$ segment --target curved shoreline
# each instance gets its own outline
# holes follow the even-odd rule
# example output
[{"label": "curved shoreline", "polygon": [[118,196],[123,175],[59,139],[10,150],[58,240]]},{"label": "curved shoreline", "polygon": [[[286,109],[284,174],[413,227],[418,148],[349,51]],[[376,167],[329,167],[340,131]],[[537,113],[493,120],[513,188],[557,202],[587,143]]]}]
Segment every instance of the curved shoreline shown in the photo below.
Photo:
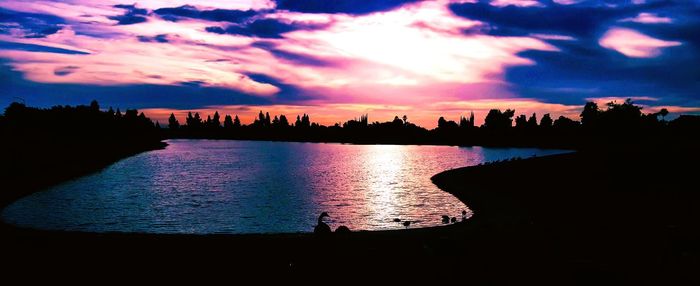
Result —
[{"label": "curved shoreline", "polygon": [[[164,142],[161,141],[153,143],[143,144],[126,148],[114,149],[107,152],[103,151],[97,156],[92,156],[76,153],[72,159],[71,166],[66,168],[46,170],[46,168],[32,171],[45,173],[41,176],[35,176],[26,172],[22,172],[6,178],[2,177],[5,181],[1,185],[7,189],[0,191],[0,210],[2,210],[10,204],[23,197],[28,196],[34,193],[43,191],[52,186],[84,176],[92,174],[101,170],[122,159],[137,155],[144,152],[162,149],[166,148],[168,144]],[[41,165],[41,161],[55,161],[57,158],[28,158],[34,164]]]},{"label": "curved shoreline", "polygon": [[[562,151],[556,150],[522,149],[516,148],[506,149],[474,148],[439,147],[436,151],[429,149],[422,153],[454,154],[444,158],[435,155],[431,155],[421,159],[416,159],[411,162],[427,166],[427,167],[419,166],[408,171],[402,171],[400,176],[395,178],[406,182],[397,181],[402,192],[395,195],[400,196],[393,200],[391,205],[398,206],[401,200],[395,200],[403,197],[416,199],[416,205],[406,206],[406,210],[402,210],[396,215],[413,215],[412,219],[422,221],[422,223],[412,224],[410,228],[436,226],[440,226],[440,215],[447,214],[458,217],[462,209],[466,209],[462,201],[450,194],[438,189],[432,182],[428,181],[431,175],[450,168],[462,166],[466,162],[477,162],[485,160],[494,160],[498,158],[506,158],[519,156],[526,157],[530,156],[531,154],[544,155]],[[211,224],[215,227],[193,225],[192,229],[177,229],[178,221],[181,226],[192,225],[188,220],[194,220],[195,216],[178,216],[174,220],[173,226],[166,228],[154,228],[150,229],[144,228],[136,229],[130,225],[121,225],[121,227],[101,227],[101,221],[96,219],[92,219],[89,212],[79,212],[81,208],[72,207],[66,204],[68,202],[89,202],[89,200],[82,200],[74,195],[64,192],[64,196],[58,196],[63,200],[57,201],[62,203],[55,203],[43,195],[37,197],[45,197],[38,203],[32,203],[34,205],[47,210],[42,212],[36,207],[9,207],[5,210],[3,218],[5,221],[20,227],[59,231],[94,232],[128,232],[136,231],[145,234],[160,234],[197,233],[201,234],[214,233],[219,229],[223,233],[240,231],[245,229],[241,229],[240,225],[230,214],[226,219],[225,224]],[[357,220],[358,224],[354,227],[350,224],[351,228],[359,230],[400,230],[405,228],[400,224],[392,223],[390,219],[383,218],[376,215],[371,215],[372,223],[363,224],[365,221]],[[276,226],[274,222],[261,222],[261,224],[271,225],[267,228],[263,227],[252,228],[247,232],[265,234],[274,234],[280,232],[308,232],[310,223],[305,223],[301,222],[293,225],[301,225],[297,227],[281,226]],[[164,141],[171,145],[167,150],[181,150],[182,143],[191,144],[193,148],[205,148],[210,145],[201,145],[202,147],[198,147],[200,143],[205,143],[199,140],[188,140],[184,141]],[[384,170],[377,168],[367,167],[367,170],[348,173],[348,177],[343,174],[344,178],[360,178],[359,176],[351,174],[366,174],[375,177]],[[117,210],[111,213],[119,213],[128,214],[129,210],[119,204],[111,203],[113,204],[104,203],[105,210]],[[120,186],[114,186],[114,188],[103,190],[115,194],[119,194],[122,190],[130,193],[133,188],[128,186],[132,184],[122,185]],[[91,194],[89,184],[85,186],[78,186],[74,188],[58,188],[61,189],[71,189],[72,192],[76,191]],[[279,181],[279,179],[272,178],[240,177],[250,181],[260,182],[273,181]],[[70,215],[61,215],[66,213],[73,214],[80,214],[87,219],[74,223]],[[99,181],[108,180],[114,176],[112,172],[108,172],[97,177]],[[147,219],[160,219],[156,216],[138,216],[141,212],[135,212],[137,218],[144,219],[148,223]],[[96,227],[85,227],[82,225],[78,225],[80,222],[95,223]],[[139,156],[137,158],[149,157],[149,154],[159,154],[163,152],[145,152],[147,153]],[[405,149],[406,147],[396,147],[396,151],[407,152],[414,149]],[[412,186],[419,186],[412,196],[408,185]],[[358,162],[362,164],[371,164],[371,161],[366,159]],[[434,195],[434,199],[422,201],[423,194],[428,198]],[[178,209],[172,209],[168,212],[174,215],[178,213]],[[206,215],[200,215],[201,223],[206,221]],[[22,206],[33,205],[31,204],[21,203],[15,205]],[[32,213],[38,211],[41,215],[35,217]],[[45,221],[54,221],[57,223],[42,223]],[[274,145],[268,145],[272,148],[281,148]],[[360,215],[366,215],[361,213],[356,218],[364,219]],[[329,193],[330,199],[334,196],[333,192]],[[107,217],[107,220],[102,219],[109,222],[114,221]],[[72,181],[68,186],[76,186]],[[366,204],[368,202],[365,198],[362,204]],[[103,213],[109,213],[109,211],[99,210]],[[431,160],[430,164],[422,160]],[[358,150],[357,148],[353,147],[349,150]],[[361,150],[374,150],[374,148],[369,149],[358,149]],[[338,189],[343,186],[335,184]],[[131,162],[135,159],[124,159]],[[202,187],[193,186],[196,190]],[[205,214],[207,212],[197,211],[199,213]],[[236,184],[228,185],[234,188]],[[355,195],[363,196],[361,192]],[[244,174],[236,176],[249,176]],[[338,192],[346,190],[337,189]],[[93,203],[92,206],[100,206]],[[49,216],[55,216],[54,220]],[[174,169],[176,166],[167,168]],[[417,155],[412,157],[420,158]],[[479,154],[484,154],[482,158]],[[139,186],[135,182],[134,186]],[[377,189],[375,185],[373,189]],[[40,207],[44,205],[47,207]],[[18,209],[22,211],[15,211]]]},{"label": "curved shoreline", "polygon": [[[156,262],[160,268],[184,264],[193,267],[222,267],[212,261],[202,261],[202,257],[236,257],[225,266],[240,269],[265,269],[271,273],[313,273],[325,264],[340,269],[367,271],[414,271],[418,273],[461,273],[447,278],[468,277],[472,283],[507,284],[529,281],[571,284],[604,280],[620,282],[675,284],[694,277],[698,252],[695,246],[700,236],[695,230],[700,209],[695,208],[699,195],[683,187],[693,182],[694,172],[681,166],[698,159],[697,151],[689,155],[677,150],[672,154],[645,152],[577,152],[447,170],[432,177],[433,182],[441,189],[468,203],[476,214],[468,222],[446,226],[403,230],[363,231],[323,238],[311,234],[169,235],[111,233],[104,234],[36,231],[17,228],[4,245],[10,254],[60,257],[71,256],[109,264],[126,258],[137,265],[148,267]],[[633,174],[646,180],[628,180]],[[665,164],[664,170],[648,167]],[[654,209],[654,216],[643,215]]]}]

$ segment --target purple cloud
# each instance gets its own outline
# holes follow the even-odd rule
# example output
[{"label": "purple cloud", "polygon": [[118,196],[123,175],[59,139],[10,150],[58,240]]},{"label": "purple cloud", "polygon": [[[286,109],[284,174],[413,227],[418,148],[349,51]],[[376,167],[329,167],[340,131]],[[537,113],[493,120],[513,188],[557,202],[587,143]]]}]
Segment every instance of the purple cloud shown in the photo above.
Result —
[{"label": "purple cloud", "polygon": [[119,25],[128,25],[142,23],[147,21],[148,10],[139,8],[137,8],[135,4],[131,5],[116,5],[112,7],[126,10],[125,14],[116,16],[109,17],[109,19],[117,21]]}]

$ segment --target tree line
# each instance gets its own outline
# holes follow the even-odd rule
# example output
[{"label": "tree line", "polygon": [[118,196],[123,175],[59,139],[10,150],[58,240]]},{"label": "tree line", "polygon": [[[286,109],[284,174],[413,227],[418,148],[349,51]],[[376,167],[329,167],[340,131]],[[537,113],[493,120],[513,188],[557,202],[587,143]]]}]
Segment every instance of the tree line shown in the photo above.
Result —
[{"label": "tree line", "polygon": [[629,99],[621,103],[610,102],[601,108],[594,102],[587,102],[576,120],[562,116],[554,119],[550,114],[517,115],[515,109],[492,109],[486,115],[482,125],[477,126],[473,112],[467,117],[460,117],[457,122],[440,117],[436,128],[430,130],[412,123],[406,115],[384,122],[370,122],[368,115],[327,126],[313,122],[308,114],[299,115],[291,119],[284,115],[272,116],[262,110],[251,124],[243,124],[238,116],[225,115],[222,119],[218,111],[204,119],[199,113],[189,112],[182,123],[171,113],[165,129],[133,108],[123,112],[110,108],[103,110],[95,100],[88,106],[57,106],[47,109],[31,108],[19,103],[12,103],[0,118],[0,132],[6,134],[11,131],[21,133],[21,138],[31,138],[33,134],[50,135],[61,140],[68,138],[82,138],[86,140],[99,140],[108,138],[115,142],[124,142],[134,138],[136,142],[159,140],[163,138],[196,138],[358,143],[365,144],[418,144],[553,147],[573,148],[606,140],[610,142],[622,142],[645,137],[650,140],[681,134],[685,135],[698,134],[700,123],[700,116],[683,115],[672,121],[667,121],[666,117],[669,113],[666,108],[654,113],[643,113],[642,108]]},{"label": "tree line", "polygon": [[683,115],[672,121],[667,121],[666,117],[669,113],[666,108],[654,113],[643,113],[642,108],[629,99],[621,103],[609,102],[602,108],[593,102],[586,103],[577,121],[562,115],[555,119],[549,114],[544,114],[539,119],[536,113],[529,115],[521,114],[517,116],[515,109],[493,109],[488,112],[482,125],[476,126],[474,112],[468,117],[460,117],[458,122],[439,117],[436,128],[429,130],[410,122],[407,116],[395,116],[393,120],[385,122],[370,122],[367,115],[329,126],[312,122],[307,114],[297,116],[295,121],[291,123],[285,115],[273,116],[266,112],[260,111],[253,123],[247,125],[243,124],[238,116],[225,115],[223,122],[218,111],[204,119],[197,113],[189,112],[183,125],[171,112],[165,132],[167,138],[199,138],[297,141],[324,142],[422,144],[509,146],[574,147],[604,138],[614,139],[618,141],[645,135],[674,132],[692,134],[700,125],[699,116]]},{"label": "tree line", "polygon": [[0,117],[0,133],[7,135],[12,135],[13,139],[29,141],[34,139],[50,137],[54,141],[85,141],[108,140],[118,142],[136,140],[140,141],[151,140],[156,140],[160,141],[159,126],[141,112],[135,109],[128,109],[123,112],[119,109],[115,110],[111,107],[107,110],[102,110],[97,101],[92,101],[89,105],[67,106],[60,105],[45,109],[30,107],[20,103],[11,103]]}]

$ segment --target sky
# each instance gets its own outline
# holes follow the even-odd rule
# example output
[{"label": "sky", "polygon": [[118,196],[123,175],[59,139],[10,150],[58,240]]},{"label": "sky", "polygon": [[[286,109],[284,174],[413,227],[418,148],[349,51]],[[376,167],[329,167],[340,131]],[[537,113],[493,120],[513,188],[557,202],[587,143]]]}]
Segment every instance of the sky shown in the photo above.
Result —
[{"label": "sky", "polygon": [[0,0],[0,106],[16,101],[39,107],[68,104],[87,104],[95,98],[104,107],[137,108],[162,123],[174,112],[182,122],[187,111],[239,115],[244,123],[250,123],[260,110],[291,116],[308,112],[315,123],[332,124],[368,114],[370,121],[387,121],[407,114],[409,121],[432,129],[440,116],[453,120],[474,111],[478,124],[490,108],[515,109],[517,114],[548,113],[576,118],[586,101],[602,103],[630,98],[652,113],[666,107],[673,114],[700,114],[700,0],[672,1],[634,0],[605,1],[569,0],[217,0]]}]

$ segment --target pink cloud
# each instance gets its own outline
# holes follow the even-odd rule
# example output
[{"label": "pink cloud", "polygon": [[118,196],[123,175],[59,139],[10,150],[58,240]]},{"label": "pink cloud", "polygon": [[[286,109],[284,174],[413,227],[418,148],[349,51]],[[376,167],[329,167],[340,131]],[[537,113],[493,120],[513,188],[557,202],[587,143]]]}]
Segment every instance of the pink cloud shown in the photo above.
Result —
[{"label": "pink cloud", "polygon": [[563,5],[570,5],[578,3],[583,1],[585,0],[553,0],[555,3]]},{"label": "pink cloud", "polygon": [[615,50],[629,57],[642,58],[650,58],[658,56],[661,54],[663,48],[671,47],[681,45],[681,42],[673,41],[665,41],[648,36],[631,29],[615,27],[610,29],[600,38],[599,43],[602,46],[606,48]]},{"label": "pink cloud", "polygon": [[622,22],[633,22],[647,24],[665,24],[672,23],[673,19],[666,17],[660,17],[655,14],[651,13],[640,13],[636,16],[631,18],[626,18],[619,21]]},{"label": "pink cloud", "polygon": [[490,3],[491,5],[501,7],[512,5],[512,6],[525,7],[540,6],[544,6],[543,4],[536,0],[492,0]]}]

